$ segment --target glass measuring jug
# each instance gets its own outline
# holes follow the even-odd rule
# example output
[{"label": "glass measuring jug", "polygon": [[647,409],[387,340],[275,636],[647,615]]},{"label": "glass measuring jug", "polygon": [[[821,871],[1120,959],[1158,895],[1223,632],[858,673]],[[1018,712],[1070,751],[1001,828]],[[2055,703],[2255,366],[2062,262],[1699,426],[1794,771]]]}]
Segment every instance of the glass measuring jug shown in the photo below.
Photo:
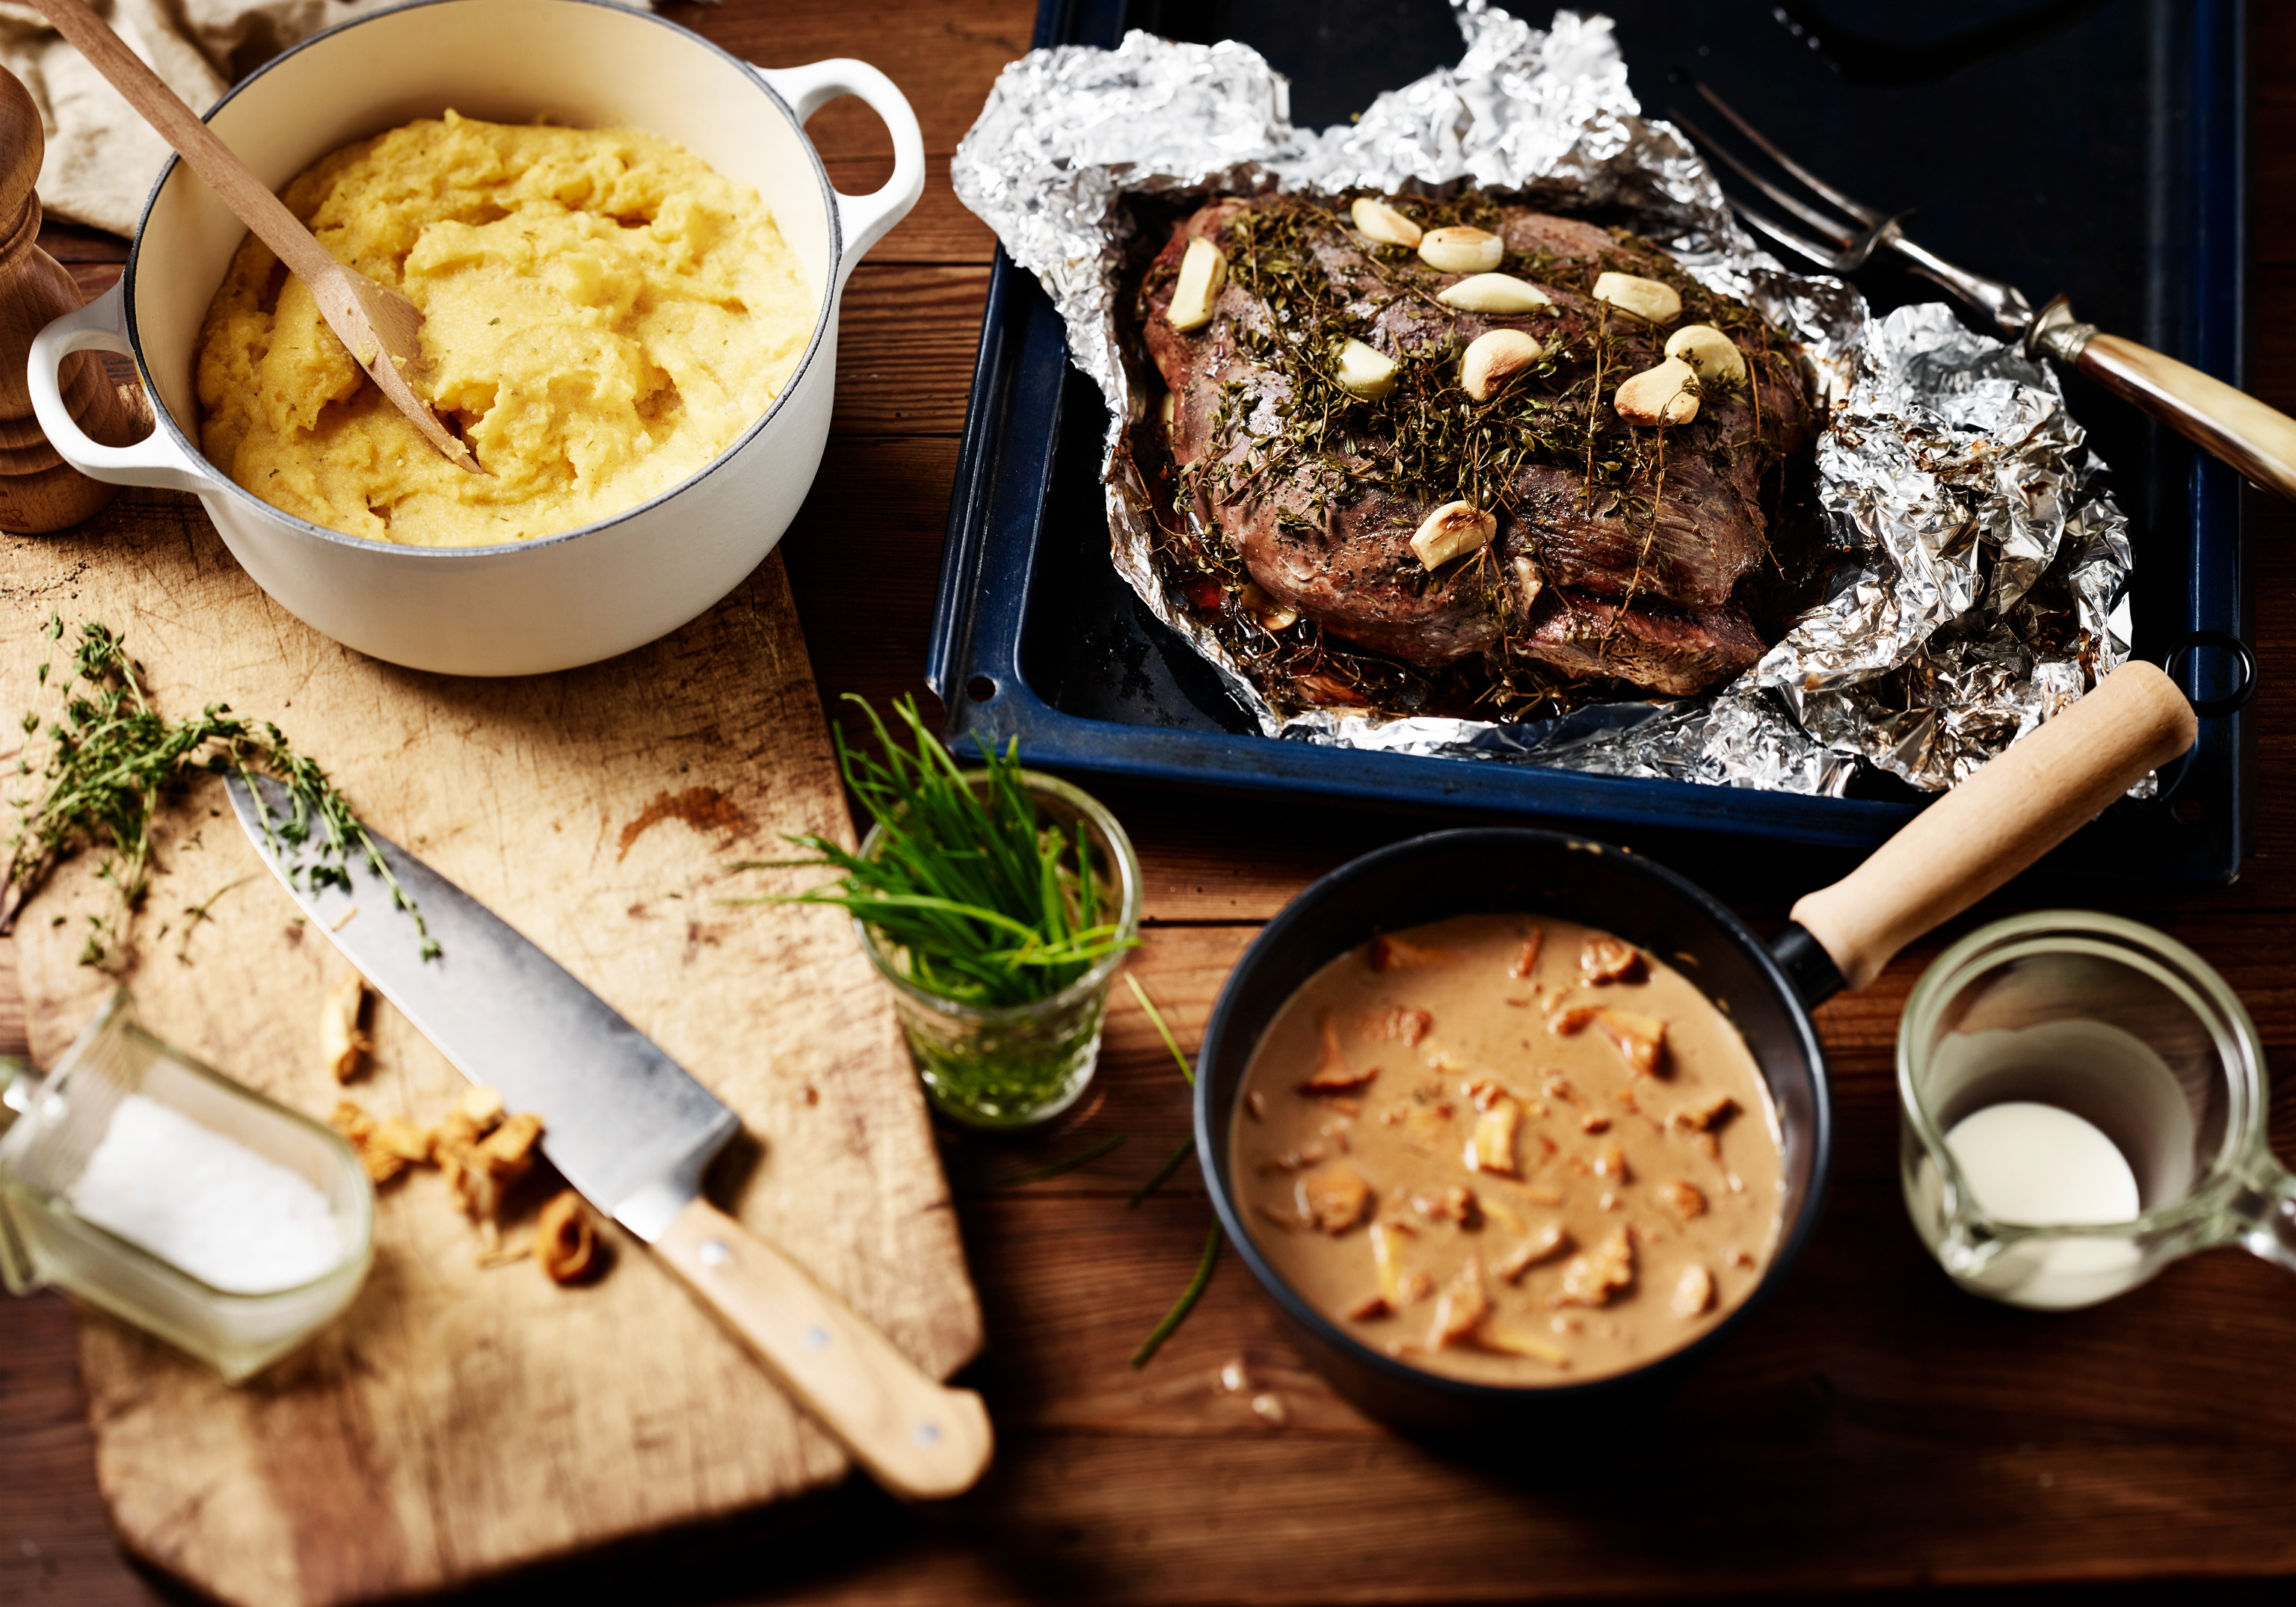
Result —
[{"label": "glass measuring jug", "polygon": [[[125,991],[114,994],[45,1078],[11,1062],[0,1061],[0,1277],[16,1295],[54,1284],[173,1344],[236,1383],[304,1341],[349,1305],[372,1262],[373,1190],[357,1157],[335,1132],[221,1075],[141,1029]],[[134,1237],[100,1224],[82,1189],[97,1153],[125,1111],[142,1119],[144,1130],[181,1136],[195,1123],[210,1149],[241,1171],[283,1168],[318,1192],[334,1237],[327,1256],[285,1286],[220,1287]],[[130,1188],[138,1203],[168,1202],[165,1186]]]},{"label": "glass measuring jug", "polygon": [[[2171,1261],[2202,1248],[2234,1242],[2296,1272],[2296,1178],[2272,1156],[2266,1137],[2267,1093],[2260,1047],[2249,1015],[2223,978],[2189,948],[2140,923],[2097,913],[2049,910],[1990,923],[1948,949],[1916,984],[1901,1021],[1897,1061],[1901,1104],[1901,1183],[1916,1231],[1951,1277],[1966,1291],[2030,1308],[2062,1309],[2098,1303],[2145,1281]],[[2125,1162],[2136,1209],[2128,1220],[2008,1221],[1987,1211],[1961,1124],[1997,1106],[1997,1115],[2042,1113],[2023,1147],[1997,1148],[1985,1163],[1993,1195],[2048,1196],[2054,1178],[2017,1176],[2016,1166],[2046,1168],[2064,1160],[2046,1141],[2087,1123]]]}]

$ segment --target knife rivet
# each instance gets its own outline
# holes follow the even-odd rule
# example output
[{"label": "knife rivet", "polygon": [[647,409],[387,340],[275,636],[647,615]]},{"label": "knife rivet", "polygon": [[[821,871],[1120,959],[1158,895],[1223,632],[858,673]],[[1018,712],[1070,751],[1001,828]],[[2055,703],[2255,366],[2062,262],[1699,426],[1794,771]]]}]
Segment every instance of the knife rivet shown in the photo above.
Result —
[{"label": "knife rivet", "polygon": [[941,1431],[937,1423],[929,1420],[918,1422],[913,1432],[913,1437],[916,1444],[922,1447],[930,1447],[939,1443],[941,1438]]},{"label": "knife rivet", "polygon": [[819,1324],[808,1327],[803,1335],[803,1341],[808,1349],[818,1351],[826,1348],[831,1338],[825,1327]]},{"label": "knife rivet", "polygon": [[727,1246],[722,1240],[711,1239],[707,1241],[699,1248],[699,1259],[704,1266],[715,1268],[724,1265],[730,1259],[730,1252]]}]

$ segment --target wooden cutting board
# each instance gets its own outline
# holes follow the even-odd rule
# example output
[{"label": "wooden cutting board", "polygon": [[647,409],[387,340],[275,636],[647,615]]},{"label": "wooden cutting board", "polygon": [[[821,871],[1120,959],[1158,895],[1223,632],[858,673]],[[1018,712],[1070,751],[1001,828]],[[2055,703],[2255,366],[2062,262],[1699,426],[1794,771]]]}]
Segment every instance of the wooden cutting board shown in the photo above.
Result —
[{"label": "wooden cutting board", "polygon": [[[164,714],[183,716],[212,701],[271,720],[332,774],[361,816],[463,885],[560,961],[734,1107],[748,1133],[711,1182],[712,1196],[811,1267],[939,1377],[977,1353],[981,1326],[924,1107],[881,985],[835,911],[730,906],[727,898],[800,886],[818,873],[734,871],[739,859],[781,857],[788,831],[851,838],[823,716],[778,553],[713,611],[667,640],[600,667],[516,681],[455,680],[377,664],[316,634],[268,601],[232,562],[193,499],[132,490],[88,527],[0,547],[0,744],[12,744],[40,661],[66,660],[37,629],[54,613],[123,630]],[[81,1354],[102,1487],[121,1538],[135,1554],[228,1602],[329,1604],[422,1590],[818,1488],[846,1475],[846,1457],[633,1241],[610,1226],[615,1264],[593,1287],[558,1289],[529,1260],[482,1271],[475,1234],[427,1170],[380,1189],[375,1267],[353,1308],[314,1342],[236,1390],[102,1315],[83,1316]],[[130,985],[152,1030],[282,1102],[324,1118],[340,1094],[426,1126],[449,1108],[463,1080],[387,1006],[379,1008],[373,1069],[343,1091],[320,1063],[321,996],[346,965],[254,857],[216,782],[168,808]],[[83,855],[18,922],[20,966],[36,1056],[50,1063],[113,984],[78,963],[84,915],[104,898]]]}]

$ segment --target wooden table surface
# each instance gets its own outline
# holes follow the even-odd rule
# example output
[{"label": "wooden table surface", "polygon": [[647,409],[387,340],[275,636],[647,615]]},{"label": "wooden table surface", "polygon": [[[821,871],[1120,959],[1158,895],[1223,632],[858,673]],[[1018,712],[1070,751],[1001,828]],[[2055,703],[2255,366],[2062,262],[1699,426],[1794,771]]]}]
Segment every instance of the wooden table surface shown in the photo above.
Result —
[{"label": "wooden table surface", "polygon": [[[2120,1582],[2118,1596],[2164,1578],[2204,1582],[2211,1599],[2279,1599],[2296,1567],[2296,1395],[2284,1382],[2296,1340],[2296,1285],[2265,1263],[2230,1250],[2189,1259],[2125,1299],[2082,1314],[2037,1316],[1958,1296],[1923,1255],[1898,1202],[1890,1047],[1905,993],[1944,943],[1980,918],[2033,903],[2043,890],[2019,888],[1900,958],[1874,988],[1818,1012],[1839,1101],[1837,1164],[1826,1214],[1787,1286],[1657,1419],[1611,1436],[1513,1437],[1473,1465],[1445,1459],[1365,1423],[1313,1378],[1239,1262],[1226,1258],[1195,1315],[1144,1371],[1128,1358],[1191,1275],[1211,1215],[1192,1167],[1139,1209],[1126,1196],[1187,1133],[1186,1092],[1142,1016],[1120,994],[1091,1104],[1059,1133],[1017,1145],[952,1138],[944,1145],[988,1322],[989,1354],[969,1374],[992,1404],[1002,1451],[985,1487],[950,1508],[909,1513],[864,1488],[497,1584],[488,1600],[874,1603],[1478,1601]],[[739,1],[670,14],[767,65],[856,54],[881,65],[915,102],[930,153],[926,199],[854,275],[846,295],[835,432],[811,499],[783,546],[824,693],[916,690],[993,242],[947,190],[948,158],[999,67],[1027,47],[1034,0]],[[1149,877],[1147,939],[1135,968],[1191,1046],[1226,972],[1259,926],[1313,876],[1423,823],[1294,803],[1211,807],[1182,792],[1098,785],[1136,835]],[[53,1294],[0,1304],[0,1603],[143,1603],[171,1594],[116,1550],[94,1484],[68,1305]],[[2088,895],[2157,923],[2212,960],[2243,995],[2279,1070],[2296,1054],[2296,509],[2269,505],[2258,521],[2256,626],[2262,663],[2256,854],[2235,886],[2210,895]],[[2252,5],[2254,389],[2296,411],[2296,6]],[[1634,844],[1687,871],[1759,922],[1842,868],[1810,855],[1650,839]],[[840,188],[870,188],[890,169],[882,129],[851,102],[825,109],[812,126]],[[996,1180],[1122,1133],[1123,1146],[1083,1170],[1015,1189]],[[119,243],[53,229],[91,286],[105,281]],[[0,1052],[22,1045],[12,953],[0,944]],[[2275,1142],[2296,1157],[2296,1100],[2284,1088]],[[1232,1360],[1250,1376],[1242,1392],[1218,1382]]]}]

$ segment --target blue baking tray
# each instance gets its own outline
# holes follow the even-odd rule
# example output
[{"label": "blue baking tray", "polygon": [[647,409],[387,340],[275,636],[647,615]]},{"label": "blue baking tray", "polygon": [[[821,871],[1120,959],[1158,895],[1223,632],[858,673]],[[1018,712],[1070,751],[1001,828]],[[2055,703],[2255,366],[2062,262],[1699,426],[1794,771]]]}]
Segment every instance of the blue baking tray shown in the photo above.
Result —
[{"label": "blue baking tray", "polygon": [[[1857,195],[1890,207],[1918,206],[1912,231],[1939,253],[2044,296],[2064,291],[2082,316],[2240,385],[2244,365],[2244,6],[2236,0],[1946,0],[1910,8],[1884,0],[1623,1],[1608,6],[1645,111],[1659,116],[1682,97],[1672,72],[1692,70]],[[1611,834],[1660,828],[1851,849],[1880,842],[1922,807],[1921,796],[1886,775],[1866,775],[1841,799],[1578,775],[1519,764],[1378,754],[1263,738],[1206,664],[1141,605],[1111,567],[1100,473],[1105,412],[1097,390],[1069,365],[1062,324],[1038,285],[997,255],[945,545],[928,672],[955,740],[1016,738],[1029,764],[1193,785],[1366,800],[1392,809],[1561,820]],[[2130,514],[2137,558],[2130,597],[2139,655],[2161,660],[2197,631],[2250,638],[2245,488],[2234,472],[2074,376],[2067,390]],[[1294,121],[1326,124],[1460,53],[1445,0],[1044,0],[1033,43],[1114,45],[1131,26],[1191,39],[1243,38],[1292,78]],[[2252,715],[2243,710],[2204,720],[2200,742],[2152,800],[2120,802],[2052,857],[2058,872],[2193,884],[2225,883],[2238,874],[2250,827]],[[2233,653],[2207,649],[2182,655],[2176,670],[2195,701],[2226,698],[2241,675]],[[1878,264],[1858,282],[1878,309],[1939,298],[1934,287]]]}]

